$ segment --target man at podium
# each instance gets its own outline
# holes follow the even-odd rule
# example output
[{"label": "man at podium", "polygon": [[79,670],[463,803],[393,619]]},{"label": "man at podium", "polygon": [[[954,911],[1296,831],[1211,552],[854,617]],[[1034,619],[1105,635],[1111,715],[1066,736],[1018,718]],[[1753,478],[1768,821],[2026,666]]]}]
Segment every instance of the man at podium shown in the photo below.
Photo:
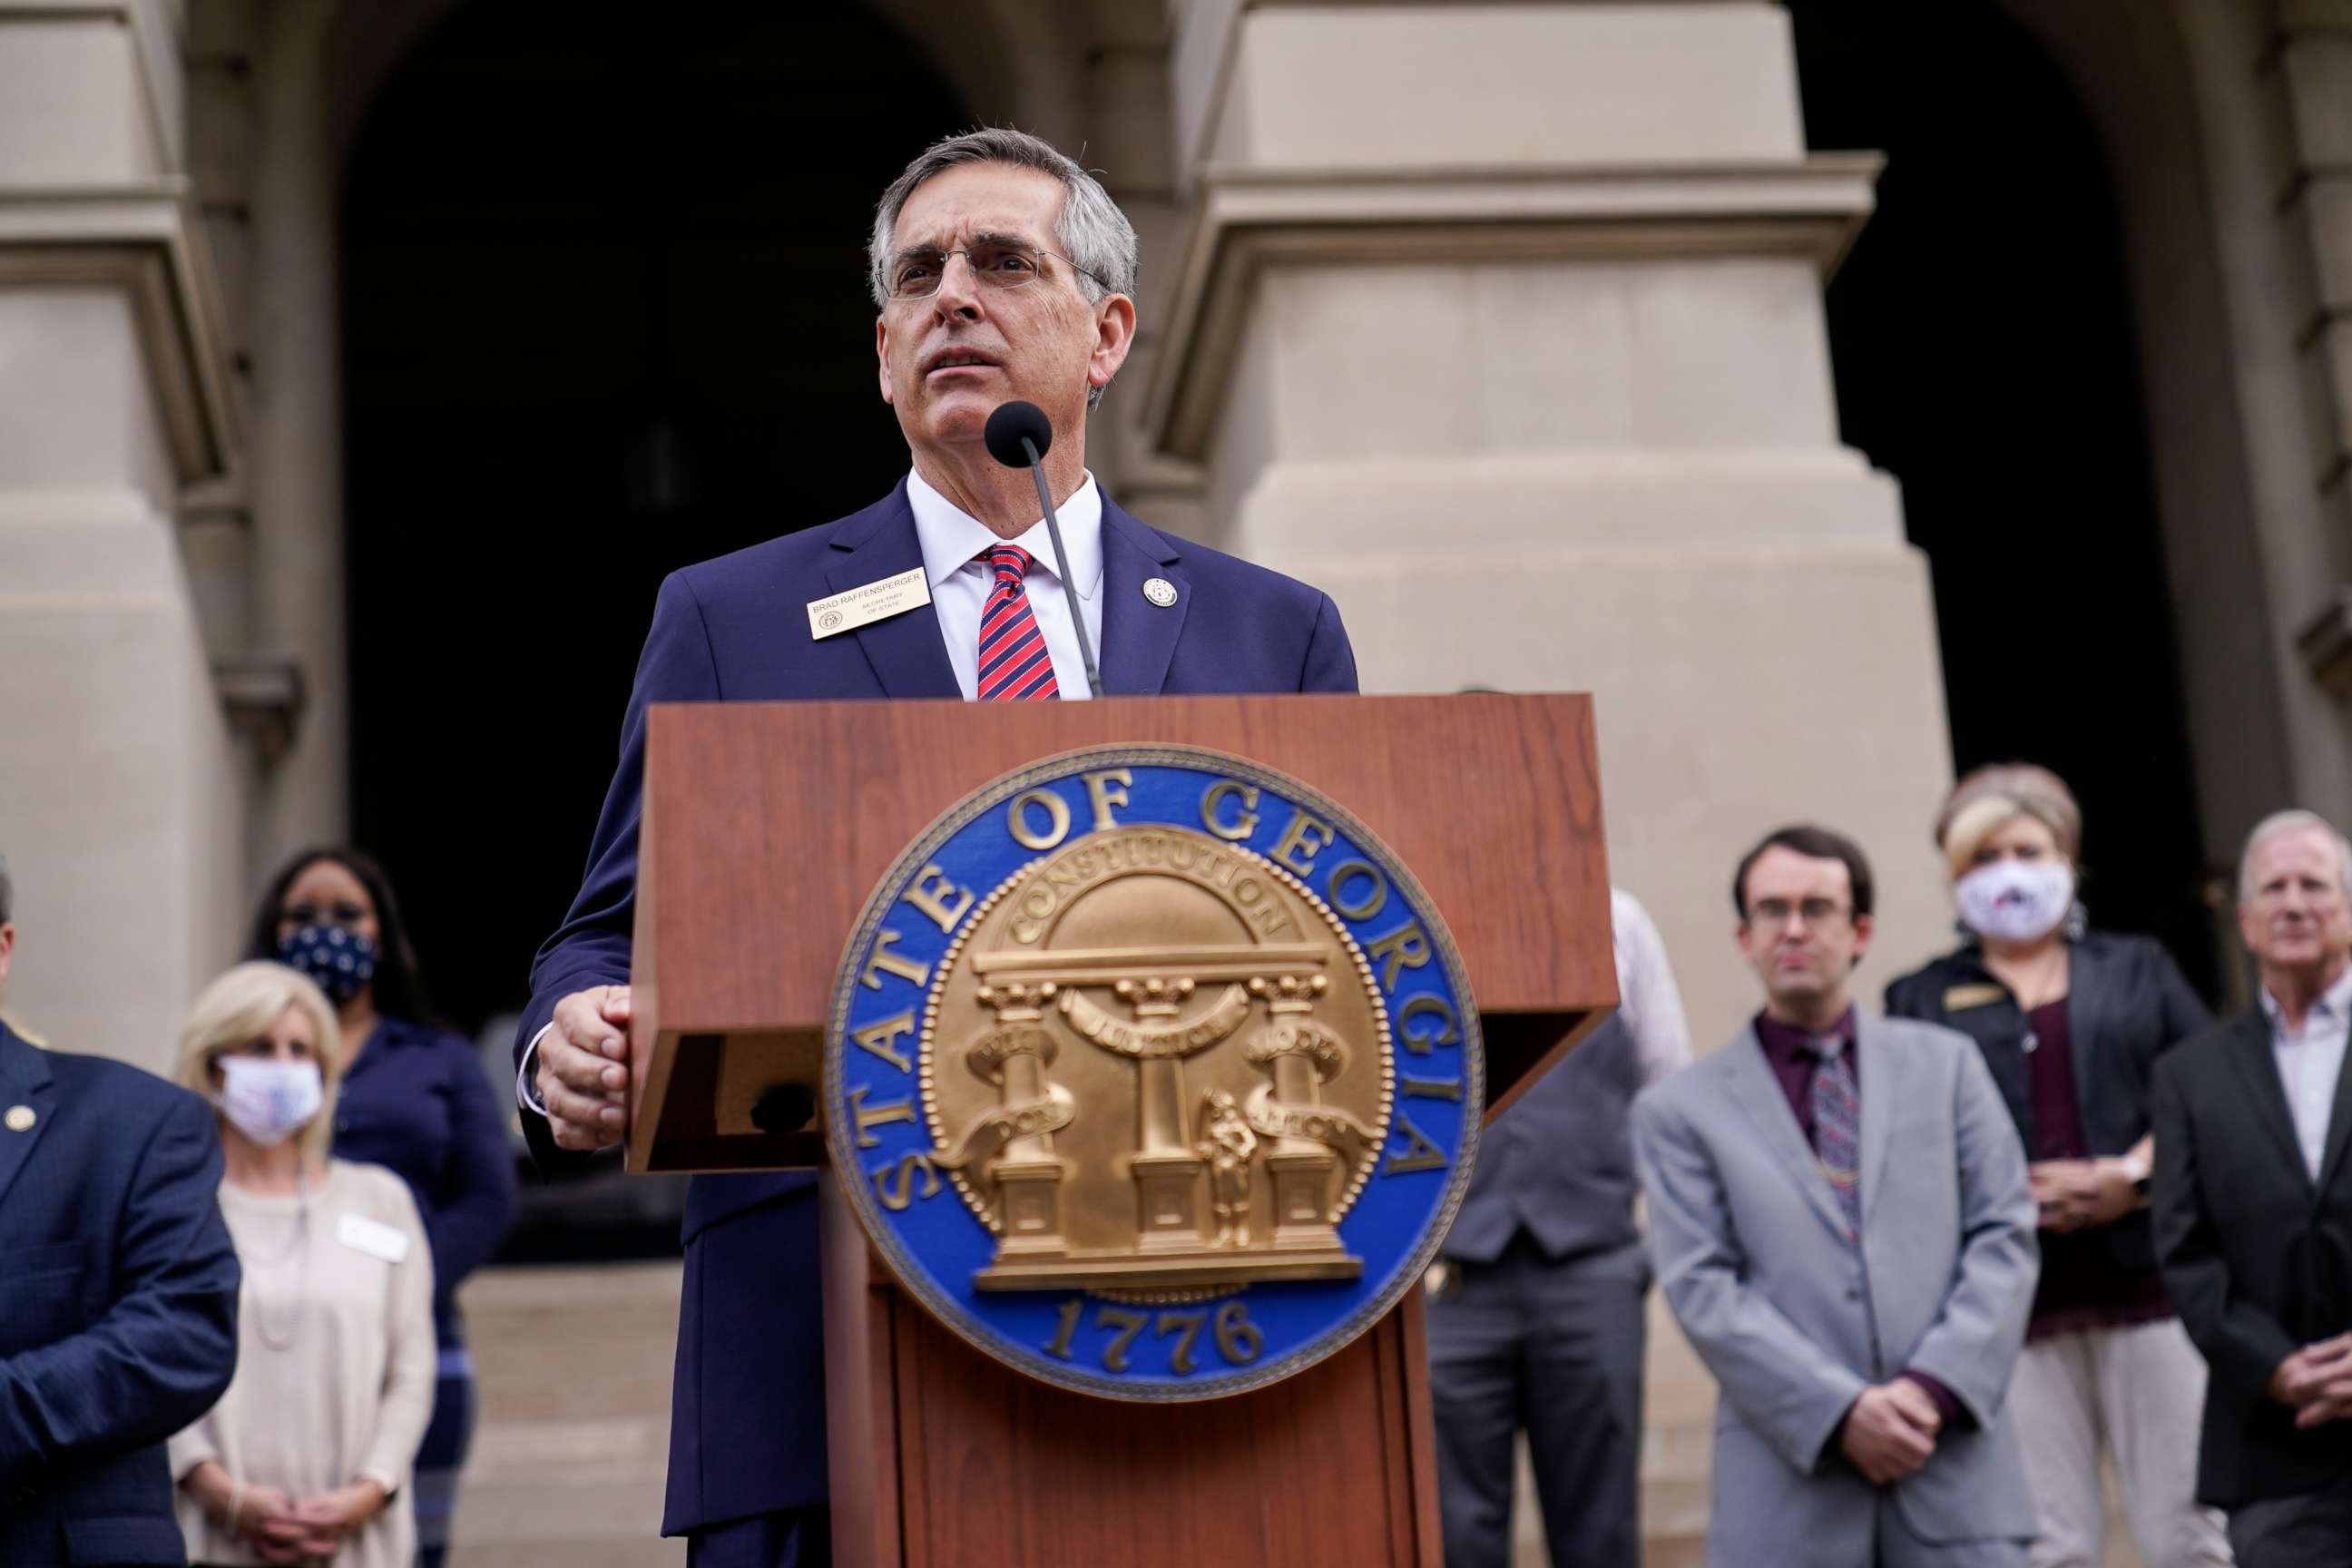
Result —
[{"label": "man at podium", "polygon": [[[1094,666],[1106,694],[1353,692],[1355,661],[1335,605],[1318,590],[1146,527],[1106,497],[1084,465],[1087,418],[1133,345],[1134,229],[1096,179],[1045,142],[1012,130],[985,130],[940,142],[916,159],[881,197],[869,251],[880,391],[907,436],[912,469],[885,499],[849,517],[675,573],[662,584],[625,717],[620,754],[576,900],[533,963],[532,998],[518,1035],[518,1097],[533,1152],[544,1164],[620,1142],[625,1132],[630,952],[646,710],[653,702],[866,699],[1066,700],[1088,696]],[[663,1534],[686,1536],[696,1568],[772,1567],[825,1562],[827,1485],[815,1192],[805,1173],[698,1176],[685,1214],[686,1264]],[[1066,557],[1055,546],[1030,473],[992,458],[982,433],[992,412],[1014,400],[1034,404],[1051,426],[1042,462]]]}]

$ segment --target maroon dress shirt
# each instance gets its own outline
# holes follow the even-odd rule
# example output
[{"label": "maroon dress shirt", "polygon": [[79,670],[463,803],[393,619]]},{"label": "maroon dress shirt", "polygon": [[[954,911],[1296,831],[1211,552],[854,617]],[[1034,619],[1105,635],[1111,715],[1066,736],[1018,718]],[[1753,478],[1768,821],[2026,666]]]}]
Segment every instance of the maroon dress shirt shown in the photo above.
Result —
[{"label": "maroon dress shirt", "polygon": [[[1854,1011],[1851,1006],[1829,1030],[1816,1034],[1759,1013],[1752,1023],[1768,1064],[1785,1096],[1806,1142],[1818,1154],[1818,1141],[1811,1101],[1812,1083],[1827,1044],[1836,1040],[1848,1054],[1858,1091],[1861,1058],[1853,1052],[1857,1028]],[[1907,1368],[1902,1374],[1922,1388],[1936,1404],[1946,1426],[1956,1427],[1972,1424],[1969,1412],[1948,1387],[1927,1373]]]}]

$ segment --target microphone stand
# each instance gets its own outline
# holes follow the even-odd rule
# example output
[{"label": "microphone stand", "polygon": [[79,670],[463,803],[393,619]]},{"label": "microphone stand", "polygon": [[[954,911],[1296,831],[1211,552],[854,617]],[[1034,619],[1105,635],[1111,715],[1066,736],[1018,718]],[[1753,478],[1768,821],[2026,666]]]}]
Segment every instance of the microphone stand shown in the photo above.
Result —
[{"label": "microphone stand", "polygon": [[1097,660],[1089,640],[1078,595],[1074,584],[1053,499],[1042,468],[1042,455],[1033,439],[1024,434],[1020,439],[1035,485],[1055,558],[1056,574],[1061,582],[1083,665],[1090,698],[1103,695]]}]

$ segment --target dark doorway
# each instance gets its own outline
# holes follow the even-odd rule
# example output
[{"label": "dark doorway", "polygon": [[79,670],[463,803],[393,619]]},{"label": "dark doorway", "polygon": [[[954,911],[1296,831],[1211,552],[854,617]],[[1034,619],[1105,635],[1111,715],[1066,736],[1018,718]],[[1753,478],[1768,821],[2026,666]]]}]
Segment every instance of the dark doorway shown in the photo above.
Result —
[{"label": "dark doorway", "polygon": [[907,462],[903,440],[876,389],[864,248],[877,195],[920,146],[967,123],[967,111],[918,49],[862,6],[475,0],[436,28],[372,106],[351,154],[341,209],[354,833],[398,879],[435,995],[453,1023],[469,1032],[526,999],[530,959],[572,897],[614,761],[623,706],[660,577],[673,568],[856,510],[886,490]]},{"label": "dark doorway", "polygon": [[[1931,562],[1955,759],[1958,768],[2020,758],[2048,764],[2071,782],[2085,812],[2084,901],[2099,925],[2158,933],[2209,996],[2216,980],[2200,839],[2125,264],[2112,185],[2097,140],[2072,88],[2027,33],[1984,0],[1790,0],[1810,146],[1885,152],[1877,210],[1828,292],[1828,315],[1844,437],[1900,480],[1909,536]],[[1923,836],[1936,803],[1919,803]]]}]

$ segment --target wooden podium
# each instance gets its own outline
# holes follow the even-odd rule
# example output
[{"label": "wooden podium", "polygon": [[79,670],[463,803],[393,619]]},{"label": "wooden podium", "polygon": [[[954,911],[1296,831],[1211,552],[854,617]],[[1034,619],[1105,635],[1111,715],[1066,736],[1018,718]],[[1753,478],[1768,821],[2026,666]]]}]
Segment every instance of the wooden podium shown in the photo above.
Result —
[{"label": "wooden podium", "polygon": [[[1095,744],[1181,743],[1242,755],[1321,790],[1376,833],[1424,886],[1458,944],[1483,1023],[1490,1119],[1616,1001],[1599,785],[1588,697],[1474,694],[1441,697],[1189,697],[981,706],[956,702],[656,705],[648,722],[634,955],[632,1171],[669,1172],[822,1166],[823,1128],[784,1125],[822,1099],[823,1034],[844,942],[877,881],[910,841],[962,796],[1024,764]],[[1352,1344],[1294,1378],[1235,1398],[1169,1405],[1102,1401],[1032,1380],[964,1345],[890,1281],[850,1211],[827,1186],[824,1268],[835,1562],[845,1568],[1234,1563],[1436,1566],[1443,1557],[1419,1292]]]}]

